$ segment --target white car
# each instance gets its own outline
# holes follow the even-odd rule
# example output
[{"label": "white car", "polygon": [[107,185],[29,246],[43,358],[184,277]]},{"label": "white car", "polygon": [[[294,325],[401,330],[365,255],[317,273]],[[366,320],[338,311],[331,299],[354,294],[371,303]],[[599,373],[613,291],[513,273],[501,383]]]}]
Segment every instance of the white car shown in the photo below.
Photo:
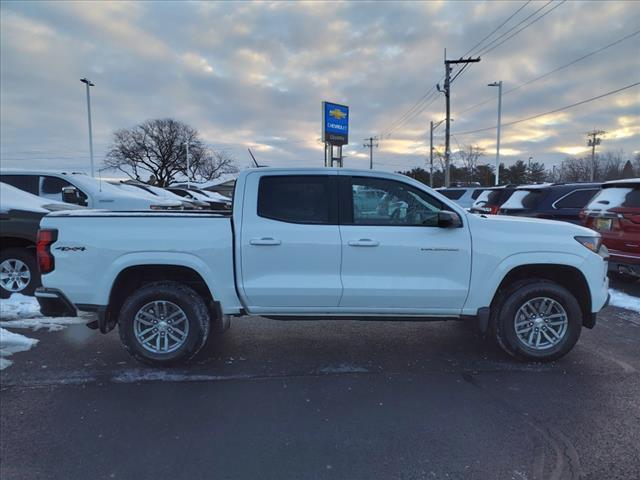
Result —
[{"label": "white car", "polygon": [[479,187],[450,187],[446,188],[442,187],[435,189],[440,193],[461,206],[466,209],[470,209],[477,198],[481,195],[485,188],[477,186]]},{"label": "white car", "polygon": [[593,328],[597,313],[608,303],[607,252],[598,233],[572,224],[538,219],[471,214],[444,196],[407,176],[367,170],[262,168],[241,172],[236,185],[232,214],[135,212],[64,212],[48,214],[41,223],[38,253],[47,266],[42,275],[43,287],[35,292],[44,314],[74,313],[76,309],[98,313],[92,326],[105,333],[118,326],[124,346],[136,358],[159,366],[189,361],[203,345],[211,331],[222,332],[231,316],[258,315],[273,318],[456,320],[475,321],[483,333],[493,336],[507,353],[522,359],[538,361],[557,359],[573,349],[583,327]]},{"label": "white car", "polygon": [[83,173],[58,171],[43,171],[4,169],[0,171],[0,181],[8,184],[27,192],[47,199],[85,206],[94,209],[105,209],[115,211],[180,208],[182,204],[178,201],[137,194],[133,191],[127,192],[105,181],[91,177]]}]

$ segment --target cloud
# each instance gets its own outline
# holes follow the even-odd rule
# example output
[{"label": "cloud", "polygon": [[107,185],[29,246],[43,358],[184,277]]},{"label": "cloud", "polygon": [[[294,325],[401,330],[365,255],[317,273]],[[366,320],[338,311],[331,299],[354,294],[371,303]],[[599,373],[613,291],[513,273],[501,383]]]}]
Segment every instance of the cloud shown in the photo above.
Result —
[{"label": "cloud", "polygon": [[[387,170],[423,165],[429,150],[429,122],[444,118],[444,97],[431,92],[405,123],[405,114],[442,79],[444,47],[452,59],[466,53],[521,5],[510,2],[377,2],[371,3],[267,2],[102,2],[1,2],[0,7],[0,157],[3,166],[30,166],[46,168],[86,168],[88,155],[85,92],[78,79],[88,75],[97,85],[91,90],[96,158],[101,161],[115,129],[131,126],[151,117],[174,117],[198,128],[206,142],[234,154],[244,166],[249,160],[246,148],[252,148],[260,163],[276,166],[322,165],[324,152],[320,142],[320,101],[331,100],[351,105],[351,132],[345,165],[368,168],[368,151],[362,146],[364,138],[398,127],[374,151],[374,165]],[[469,67],[452,85],[452,148],[473,143],[485,148],[485,159],[490,162],[495,146],[495,129],[467,135],[457,133],[496,125],[497,91],[486,84],[501,79],[506,91],[635,31],[640,23],[640,7],[633,2],[567,2]],[[581,154],[586,148],[585,132],[595,127],[609,131],[600,148],[623,149],[629,154],[640,149],[640,94],[637,88],[572,109],[503,128],[502,153],[507,163],[528,155],[551,164],[572,153]],[[509,122],[571,104],[638,80],[640,35],[503,97],[503,122]],[[534,1],[492,39],[543,4]],[[444,124],[435,131],[435,146],[442,147]],[[464,111],[487,98],[482,106]]]}]

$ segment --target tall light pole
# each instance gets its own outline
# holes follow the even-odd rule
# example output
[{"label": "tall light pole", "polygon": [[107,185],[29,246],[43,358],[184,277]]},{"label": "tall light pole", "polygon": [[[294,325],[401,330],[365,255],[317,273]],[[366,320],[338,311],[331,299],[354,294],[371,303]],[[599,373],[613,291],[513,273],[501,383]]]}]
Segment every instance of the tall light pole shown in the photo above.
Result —
[{"label": "tall light pole", "polygon": [[[430,187],[433,188],[433,133],[435,129],[443,123],[447,119],[444,119],[435,123],[432,120],[430,123]],[[453,119],[450,120],[453,121]]]},{"label": "tall light pole", "polygon": [[495,180],[495,185],[499,185],[499,179],[500,157],[500,147],[501,125],[501,114],[502,92],[502,81],[498,81],[487,85],[493,87],[498,87],[498,115],[497,132],[496,155]]},{"label": "tall light pole", "polygon": [[94,177],[94,163],[93,152],[92,129],[91,111],[90,96],[90,88],[96,85],[85,77],[79,80],[86,85],[87,110],[88,114],[89,143],[90,149],[91,176]]}]

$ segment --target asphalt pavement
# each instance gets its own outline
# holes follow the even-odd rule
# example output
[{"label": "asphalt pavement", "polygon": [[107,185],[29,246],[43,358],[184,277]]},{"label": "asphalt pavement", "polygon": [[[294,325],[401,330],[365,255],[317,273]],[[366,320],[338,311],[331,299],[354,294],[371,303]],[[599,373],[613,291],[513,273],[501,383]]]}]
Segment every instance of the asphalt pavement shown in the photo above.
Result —
[{"label": "asphalt pavement", "polygon": [[[0,373],[0,478],[5,479],[412,479],[631,479],[640,477],[640,314],[608,306],[592,331],[584,329],[576,348],[566,357],[552,364],[530,364],[514,361],[459,322],[274,321],[256,317],[236,320],[222,338],[214,338],[191,366],[164,370],[146,367],[132,360],[120,345],[117,331],[105,336],[77,324],[56,332],[15,330],[40,341],[33,350],[13,355],[14,364]],[[640,297],[640,287],[616,286]]]}]

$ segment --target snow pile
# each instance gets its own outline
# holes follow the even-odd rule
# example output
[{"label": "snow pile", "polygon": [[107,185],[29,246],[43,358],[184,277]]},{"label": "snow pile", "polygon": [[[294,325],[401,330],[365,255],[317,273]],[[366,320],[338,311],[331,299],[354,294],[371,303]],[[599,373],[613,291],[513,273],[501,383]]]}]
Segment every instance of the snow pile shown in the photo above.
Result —
[{"label": "snow pile", "polygon": [[44,199],[26,192],[7,184],[0,182],[0,211],[6,212],[10,210],[20,210],[41,213],[49,213],[43,206],[52,203],[50,200]]},{"label": "snow pile", "polygon": [[621,308],[634,311],[640,313],[640,298],[618,291],[614,289],[610,289],[609,292],[611,296],[610,299],[610,305]]},{"label": "snow pile", "polygon": [[35,298],[16,293],[13,293],[9,299],[4,299],[0,300],[0,320],[4,321],[20,319],[25,319],[41,317],[39,304]]},{"label": "snow pile", "polygon": [[13,363],[8,357],[18,352],[28,351],[39,342],[37,339],[33,339],[17,333],[11,332],[3,328],[0,328],[0,370],[5,369]]},{"label": "snow pile", "polygon": [[26,328],[37,330],[44,328],[51,332],[61,330],[72,324],[83,324],[87,322],[87,318],[77,317],[43,317],[40,311],[39,304],[35,298],[13,293],[10,298],[0,300],[0,370],[9,367],[13,362],[7,358],[14,353],[30,350],[39,341],[8,330],[6,328]]}]

